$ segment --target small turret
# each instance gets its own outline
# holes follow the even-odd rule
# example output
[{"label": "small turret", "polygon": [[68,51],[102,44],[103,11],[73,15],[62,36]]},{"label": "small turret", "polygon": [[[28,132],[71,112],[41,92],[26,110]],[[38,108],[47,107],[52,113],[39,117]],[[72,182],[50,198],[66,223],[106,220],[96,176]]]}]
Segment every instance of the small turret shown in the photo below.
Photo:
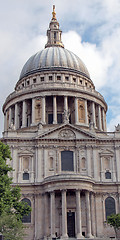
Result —
[{"label": "small turret", "polygon": [[56,18],[55,5],[53,5],[53,8],[52,17],[51,21],[49,25],[49,29],[47,30],[47,34],[48,40],[46,46],[45,44],[45,48],[53,46],[59,46],[64,48],[64,46],[61,40],[61,36],[62,32],[59,28],[59,24]]}]

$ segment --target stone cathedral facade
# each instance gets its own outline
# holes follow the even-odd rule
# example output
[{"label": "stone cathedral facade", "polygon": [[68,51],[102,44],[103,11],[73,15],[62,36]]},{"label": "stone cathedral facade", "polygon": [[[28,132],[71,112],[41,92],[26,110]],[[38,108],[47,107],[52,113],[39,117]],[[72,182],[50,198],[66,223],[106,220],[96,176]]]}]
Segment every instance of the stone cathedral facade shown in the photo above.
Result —
[{"label": "stone cathedral facade", "polygon": [[61,31],[59,28],[59,24],[56,18],[55,8],[54,6],[52,16],[47,33],[48,39],[44,49],[29,58],[22,69],[20,77],[16,84],[14,92],[8,96],[3,106],[4,120],[4,129],[2,141],[10,146],[12,158],[13,176],[13,181],[14,185],[18,184],[21,188],[22,194],[22,201],[26,201],[32,208],[31,214],[23,217],[23,221],[26,226],[27,235],[25,239],[34,240],[58,238],[65,239],[70,238],[85,239],[83,238],[97,239],[110,237],[114,237],[114,230],[106,224],[106,219],[109,214],[120,212],[120,126],[118,125],[113,133],[107,133],[106,126],[106,119],[107,105],[102,95],[96,91],[87,69],[83,62],[73,53],[65,49],[61,39]]}]

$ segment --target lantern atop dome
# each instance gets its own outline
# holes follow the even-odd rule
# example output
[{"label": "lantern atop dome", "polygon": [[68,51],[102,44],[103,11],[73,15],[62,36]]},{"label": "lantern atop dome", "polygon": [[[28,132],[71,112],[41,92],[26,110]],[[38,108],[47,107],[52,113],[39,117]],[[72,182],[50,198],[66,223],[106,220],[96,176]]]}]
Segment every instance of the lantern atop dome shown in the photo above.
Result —
[{"label": "lantern atop dome", "polygon": [[59,24],[56,18],[55,5],[53,5],[53,8],[52,17],[51,21],[49,25],[49,29],[47,30],[47,34],[48,40],[46,46],[45,44],[45,48],[53,46],[57,46],[65,48],[64,47],[64,46],[61,40],[61,36],[62,32],[59,28]]}]

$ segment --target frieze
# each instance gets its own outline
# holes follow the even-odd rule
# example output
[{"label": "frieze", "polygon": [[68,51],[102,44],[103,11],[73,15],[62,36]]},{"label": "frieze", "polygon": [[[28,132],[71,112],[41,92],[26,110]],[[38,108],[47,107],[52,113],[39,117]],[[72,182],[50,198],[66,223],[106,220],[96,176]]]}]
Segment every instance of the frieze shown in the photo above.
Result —
[{"label": "frieze", "polygon": [[58,137],[62,139],[75,139],[76,138],[75,134],[72,130],[68,129],[63,129],[65,130],[61,130],[59,133]]}]

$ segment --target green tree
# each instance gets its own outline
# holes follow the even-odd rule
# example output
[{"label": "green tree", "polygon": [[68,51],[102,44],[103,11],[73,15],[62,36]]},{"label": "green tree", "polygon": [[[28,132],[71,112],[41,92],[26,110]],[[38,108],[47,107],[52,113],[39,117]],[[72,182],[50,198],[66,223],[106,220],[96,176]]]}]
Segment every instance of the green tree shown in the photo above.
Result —
[{"label": "green tree", "polygon": [[[8,176],[13,170],[11,166],[7,163],[7,159],[12,160],[10,151],[9,146],[4,144],[0,141],[0,232],[2,232],[5,240],[17,239],[21,240],[23,230],[22,219],[23,216],[28,214],[31,210],[31,208],[27,203],[23,202],[20,201],[21,196],[20,189],[18,186],[14,187],[12,187],[12,178]],[[10,234],[7,237],[7,232],[9,233],[13,234],[15,238],[10,238]],[[14,234],[14,230],[19,230],[15,232],[17,233],[15,234]]]},{"label": "green tree", "polygon": [[111,215],[107,217],[107,222],[110,226],[114,228],[116,239],[117,237],[117,232],[120,227],[120,214],[111,214]]}]

